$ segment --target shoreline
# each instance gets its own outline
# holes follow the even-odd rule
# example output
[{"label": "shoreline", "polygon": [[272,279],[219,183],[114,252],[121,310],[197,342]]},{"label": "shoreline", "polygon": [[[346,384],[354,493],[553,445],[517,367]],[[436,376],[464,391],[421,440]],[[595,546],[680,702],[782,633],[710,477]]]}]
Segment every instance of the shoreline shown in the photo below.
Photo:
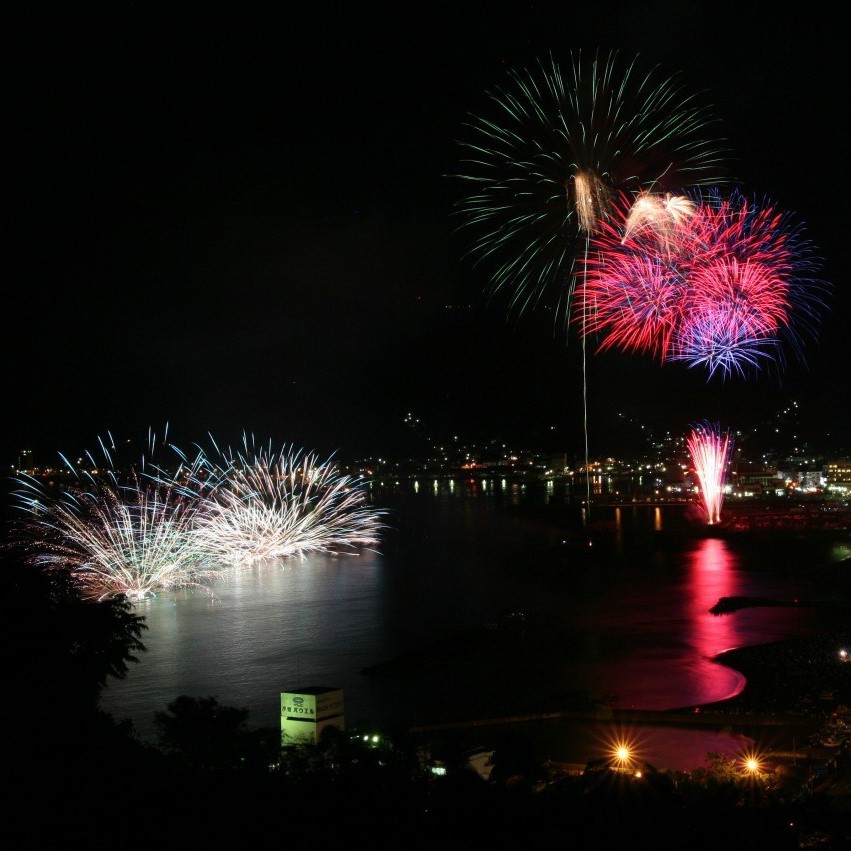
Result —
[{"label": "shoreline", "polygon": [[706,704],[657,710],[621,709],[605,703],[592,701],[583,706],[541,705],[537,711],[500,718],[484,718],[409,727],[410,734],[461,737],[471,746],[498,739],[505,734],[520,734],[532,743],[536,751],[554,761],[575,766],[599,756],[600,742],[624,731],[648,738],[664,749],[666,741],[686,737],[694,740],[693,752],[700,742],[714,742],[713,749],[743,737],[754,742],[754,748],[773,762],[830,760],[836,748],[823,743],[828,736],[851,737],[851,661],[843,662],[838,650],[846,646],[851,654],[851,630],[831,630],[807,636],[795,636],[768,643],[730,649],[712,658],[744,676],[746,685],[734,696]]},{"label": "shoreline", "polygon": [[742,674],[746,681],[745,687],[735,696],[702,706],[701,711],[734,710],[739,713],[797,716],[831,712],[834,705],[851,705],[851,662],[843,661],[840,650],[851,650],[851,630],[830,630],[807,636],[794,636],[773,642],[730,649],[712,659]]}]

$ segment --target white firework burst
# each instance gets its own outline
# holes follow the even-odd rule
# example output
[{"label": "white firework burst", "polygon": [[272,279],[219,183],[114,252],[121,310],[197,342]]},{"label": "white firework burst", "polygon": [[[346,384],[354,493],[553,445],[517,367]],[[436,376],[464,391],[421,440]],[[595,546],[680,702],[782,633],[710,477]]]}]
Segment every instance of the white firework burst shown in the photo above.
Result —
[{"label": "white firework burst", "polygon": [[101,441],[107,467],[88,456],[93,470],[80,470],[61,455],[74,483],[54,491],[48,489],[37,479],[23,475],[18,481],[17,504],[26,513],[16,543],[24,547],[31,564],[70,571],[87,597],[98,598],[121,595],[137,601],[163,590],[190,587],[205,587],[220,574],[212,557],[198,546],[192,534],[200,505],[176,480],[164,480],[161,469],[155,477],[144,472],[145,460],[141,464],[142,472],[116,470],[112,465],[112,457],[105,443]]},{"label": "white firework burst", "polygon": [[217,484],[200,497],[201,510],[197,514],[194,533],[196,544],[219,560],[232,565],[247,565],[265,560],[303,558],[309,553],[353,554],[363,548],[372,548],[379,543],[384,511],[369,505],[364,479],[343,474],[331,458],[321,462],[316,454],[286,446],[276,453],[270,447],[256,450],[245,440],[245,452],[227,455],[217,469],[226,469]]}]

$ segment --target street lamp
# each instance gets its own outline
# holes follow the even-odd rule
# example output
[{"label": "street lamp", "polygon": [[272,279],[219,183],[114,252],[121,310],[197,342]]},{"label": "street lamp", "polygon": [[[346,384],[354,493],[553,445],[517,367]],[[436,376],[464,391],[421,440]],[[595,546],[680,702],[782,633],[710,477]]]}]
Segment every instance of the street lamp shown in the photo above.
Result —
[{"label": "street lamp", "polygon": [[762,764],[758,754],[754,752],[748,752],[743,755],[743,761],[744,775],[746,779],[747,793],[751,806],[756,807],[759,801],[761,781],[764,777]]},{"label": "street lamp", "polygon": [[622,740],[614,743],[611,753],[613,762],[612,766],[615,771],[627,772],[632,770],[633,749],[630,743],[624,740]]}]

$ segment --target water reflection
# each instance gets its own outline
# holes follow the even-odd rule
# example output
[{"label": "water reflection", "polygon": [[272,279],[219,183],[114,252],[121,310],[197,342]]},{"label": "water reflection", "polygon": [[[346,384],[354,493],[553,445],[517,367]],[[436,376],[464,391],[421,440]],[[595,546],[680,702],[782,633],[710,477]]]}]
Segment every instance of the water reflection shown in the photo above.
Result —
[{"label": "water reflection", "polygon": [[[731,551],[724,540],[706,537],[689,556],[688,580],[691,604],[690,609],[691,642],[699,659],[710,660],[722,652],[747,643],[749,637],[744,620],[728,615],[715,615],[709,610],[723,597],[742,595],[739,570],[739,557]],[[700,686],[705,702],[708,695],[731,696],[740,692],[747,685],[744,676],[720,664],[702,664]]]},{"label": "water reflection", "polygon": [[706,538],[698,543],[696,547],[688,556],[688,589],[690,602],[689,613],[693,645],[702,657],[711,658],[724,651],[740,645],[745,640],[740,627],[742,620],[728,615],[714,615],[709,611],[721,597],[730,597],[742,594],[738,572],[738,556],[730,551],[726,542],[716,538]]},{"label": "water reflection", "polygon": [[614,509],[615,539],[615,544],[618,552],[622,552],[623,548],[623,521],[621,508],[619,506]]},{"label": "water reflection", "polygon": [[[523,713],[553,696],[584,689],[594,696],[617,694],[623,708],[667,709],[720,700],[742,689],[743,676],[711,660],[729,647],[770,641],[810,628],[811,611],[766,606],[715,617],[708,611],[722,596],[785,596],[790,583],[771,552],[749,551],[722,539],[677,536],[687,522],[682,508],[645,505],[600,510],[600,544],[592,554],[547,545],[548,537],[561,542],[568,516],[580,516],[575,504],[556,511],[562,492],[526,489],[496,478],[474,490],[467,481],[409,487],[387,502],[400,526],[388,539],[385,554],[348,558],[315,557],[287,567],[268,565],[235,574],[216,588],[218,605],[202,594],[176,593],[139,604],[151,628],[142,636],[148,650],[123,681],[109,685],[105,708],[119,718],[132,717],[140,727],[179,694],[214,695],[225,705],[250,706],[255,724],[274,724],[278,716],[278,693],[304,679],[345,689],[347,722],[384,717],[419,722]],[[422,676],[365,678],[360,670],[492,619],[501,611],[520,607],[528,613],[531,621],[556,625],[547,645],[519,655],[512,668],[504,658],[460,660]],[[807,547],[807,564],[816,561],[815,548]]]}]

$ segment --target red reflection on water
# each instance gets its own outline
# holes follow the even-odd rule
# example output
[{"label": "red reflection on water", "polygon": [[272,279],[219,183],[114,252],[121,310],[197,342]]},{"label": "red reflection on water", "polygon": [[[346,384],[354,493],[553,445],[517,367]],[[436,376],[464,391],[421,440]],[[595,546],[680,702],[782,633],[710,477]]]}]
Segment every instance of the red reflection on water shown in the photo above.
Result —
[{"label": "red reflection on water", "polygon": [[[739,628],[740,620],[730,615],[714,615],[709,610],[723,597],[741,595],[741,583],[737,556],[729,550],[725,541],[715,538],[705,538],[690,555],[688,568],[687,589],[689,601],[689,617],[691,629],[690,641],[701,657],[711,658],[722,652],[747,642],[747,637]],[[717,684],[721,687],[722,681],[728,681],[729,673],[720,669],[717,674]],[[712,691],[712,683],[706,683],[707,689]]]}]

